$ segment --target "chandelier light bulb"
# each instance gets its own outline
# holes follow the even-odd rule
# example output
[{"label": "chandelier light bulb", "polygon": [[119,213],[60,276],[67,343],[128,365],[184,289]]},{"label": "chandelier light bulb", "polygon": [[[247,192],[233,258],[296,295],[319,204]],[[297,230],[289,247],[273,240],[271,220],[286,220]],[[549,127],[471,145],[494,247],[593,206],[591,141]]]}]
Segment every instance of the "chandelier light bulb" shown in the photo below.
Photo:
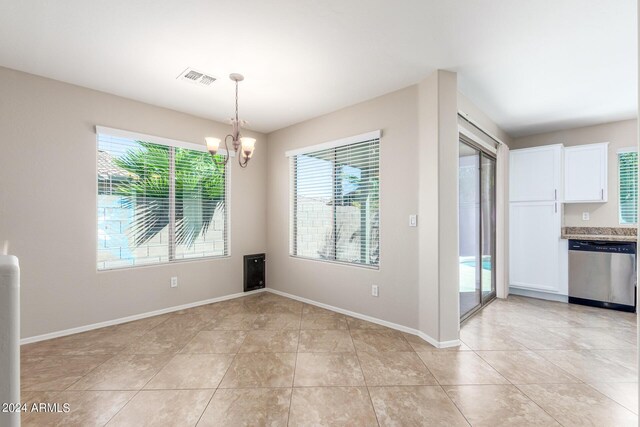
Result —
[{"label": "chandelier light bulb", "polygon": [[256,140],[255,138],[245,137],[241,137],[242,150],[245,158],[249,159],[250,158],[251,158],[255,148],[255,144]]},{"label": "chandelier light bulb", "polygon": [[206,137],[205,139],[207,147],[207,149],[212,155],[216,155],[217,151],[218,151],[221,140],[219,138],[211,137]]}]

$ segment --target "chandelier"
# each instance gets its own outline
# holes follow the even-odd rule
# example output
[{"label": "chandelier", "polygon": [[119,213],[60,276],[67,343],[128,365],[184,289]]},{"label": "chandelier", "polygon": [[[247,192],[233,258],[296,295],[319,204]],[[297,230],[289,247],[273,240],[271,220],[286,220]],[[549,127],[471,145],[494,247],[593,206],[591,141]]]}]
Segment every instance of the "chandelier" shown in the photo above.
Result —
[{"label": "chandelier", "polygon": [[246,167],[254,152],[256,139],[248,137],[242,137],[240,132],[241,126],[247,122],[239,120],[238,109],[238,83],[244,80],[243,75],[236,73],[232,73],[229,77],[235,84],[235,118],[230,119],[232,126],[232,132],[224,137],[225,152],[223,161],[219,161],[216,156],[218,152],[221,141],[221,139],[213,137],[206,137],[205,139],[209,153],[211,154],[215,163],[221,165],[225,165],[229,162],[230,154],[227,140],[231,138],[232,147],[238,157],[238,161],[242,169]]}]

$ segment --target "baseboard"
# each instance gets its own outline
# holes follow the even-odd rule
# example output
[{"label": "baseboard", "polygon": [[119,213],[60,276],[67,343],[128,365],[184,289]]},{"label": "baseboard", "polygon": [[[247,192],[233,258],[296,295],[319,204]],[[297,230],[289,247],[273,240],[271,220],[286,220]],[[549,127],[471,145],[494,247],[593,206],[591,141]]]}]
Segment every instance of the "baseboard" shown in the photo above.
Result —
[{"label": "baseboard", "polygon": [[271,293],[302,302],[332,311],[383,326],[403,332],[418,336],[432,345],[437,348],[445,348],[458,346],[461,344],[459,340],[455,340],[440,342],[427,334],[421,331],[405,326],[366,315],[319,302],[271,288],[266,288],[266,291]]},{"label": "baseboard", "polygon": [[567,303],[568,301],[568,296],[566,295],[537,291],[525,289],[514,287],[509,287],[509,292],[511,295],[515,295],[528,297],[546,300]]},{"label": "baseboard", "polygon": [[209,299],[134,315],[97,323],[25,338],[21,339],[20,343],[23,345],[65,336],[116,325],[155,316],[178,311],[212,303],[220,302],[241,297],[266,291],[288,298],[336,312],[403,332],[418,336],[430,344],[437,348],[445,348],[459,346],[461,340],[455,340],[439,342],[429,335],[416,329],[348,310],[322,303],[270,288],[253,291],[238,293]]},{"label": "baseboard", "polygon": [[23,345],[65,336],[93,330],[105,327],[112,326],[133,321],[195,307],[208,304],[224,301],[266,291],[264,289],[260,289],[254,291],[238,293],[209,299],[148,312],[111,320],[49,333],[21,339],[19,344]]}]

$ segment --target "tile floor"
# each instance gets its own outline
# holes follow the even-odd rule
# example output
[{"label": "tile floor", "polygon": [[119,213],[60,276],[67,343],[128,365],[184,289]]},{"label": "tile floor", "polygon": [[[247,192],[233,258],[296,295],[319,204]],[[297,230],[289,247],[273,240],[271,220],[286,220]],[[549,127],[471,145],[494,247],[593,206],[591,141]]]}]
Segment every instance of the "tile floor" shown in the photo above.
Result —
[{"label": "tile floor", "polygon": [[518,297],[495,301],[462,326],[462,346],[441,351],[416,337],[268,293],[263,293],[30,345],[22,346],[22,402],[70,403],[70,413],[24,413],[23,426],[59,425],[160,426],[320,425],[387,426],[427,425],[522,426],[526,425],[609,426],[637,425],[636,319],[634,315]]}]

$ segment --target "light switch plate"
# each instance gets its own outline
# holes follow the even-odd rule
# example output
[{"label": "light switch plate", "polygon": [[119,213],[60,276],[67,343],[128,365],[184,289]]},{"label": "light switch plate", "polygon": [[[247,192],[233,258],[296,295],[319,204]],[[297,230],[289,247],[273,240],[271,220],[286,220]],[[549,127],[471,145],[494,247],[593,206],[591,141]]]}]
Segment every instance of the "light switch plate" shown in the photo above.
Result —
[{"label": "light switch plate", "polygon": [[379,296],[379,290],[378,285],[372,285],[372,291],[371,289],[372,296],[377,297]]},{"label": "light switch plate", "polygon": [[417,225],[417,215],[410,215],[409,218],[409,226],[412,227],[416,227]]},{"label": "light switch plate", "polygon": [[589,212],[583,212],[582,215],[582,220],[586,221],[590,220],[590,216]]},{"label": "light switch plate", "polygon": [[178,278],[176,277],[171,277],[170,285],[172,289],[178,286]]}]

